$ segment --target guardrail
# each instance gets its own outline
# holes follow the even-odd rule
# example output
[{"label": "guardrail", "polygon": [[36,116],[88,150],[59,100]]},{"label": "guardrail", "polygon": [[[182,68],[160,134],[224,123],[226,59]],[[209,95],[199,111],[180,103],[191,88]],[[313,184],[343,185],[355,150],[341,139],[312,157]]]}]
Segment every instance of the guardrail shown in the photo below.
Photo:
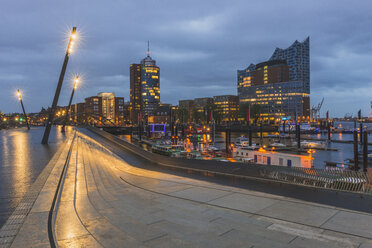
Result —
[{"label": "guardrail", "polygon": [[190,171],[200,172],[206,175],[214,175],[231,176],[239,178],[246,178],[260,180],[268,180],[278,182],[286,183],[333,190],[366,194],[372,194],[372,173],[367,173],[359,171],[348,171],[336,168],[332,169],[298,168],[298,167],[271,166],[256,164],[249,164],[238,162],[229,162],[193,159],[179,158],[175,158],[161,155],[146,151],[135,145],[127,142],[111,134],[96,128],[88,127],[89,130],[117,144],[150,161],[168,167]]}]

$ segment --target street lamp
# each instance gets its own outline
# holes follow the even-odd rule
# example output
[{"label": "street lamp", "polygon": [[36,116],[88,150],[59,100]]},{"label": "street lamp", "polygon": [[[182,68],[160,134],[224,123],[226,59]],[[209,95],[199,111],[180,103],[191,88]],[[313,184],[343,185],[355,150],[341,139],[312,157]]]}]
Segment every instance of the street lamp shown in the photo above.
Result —
[{"label": "street lamp", "polygon": [[22,99],[22,97],[21,93],[18,88],[17,93],[17,95],[22,107],[23,113],[25,117],[26,121],[26,124],[29,131],[30,129],[27,116],[25,110]]},{"label": "street lamp", "polygon": [[79,76],[76,76],[75,78],[73,87],[71,95],[67,109],[65,117],[61,131],[61,132],[65,132],[65,128],[68,118],[68,113],[69,115],[71,105],[75,90],[77,87],[78,82],[79,84]]},{"label": "street lamp", "polygon": [[55,94],[50,112],[48,116],[48,120],[46,126],[46,127],[42,141],[42,144],[47,144],[50,132],[54,117],[57,105],[65,74],[69,58],[69,55],[72,53],[74,44],[77,38],[76,29],[76,27],[73,27],[70,37],[62,68],[59,79],[57,87]]}]

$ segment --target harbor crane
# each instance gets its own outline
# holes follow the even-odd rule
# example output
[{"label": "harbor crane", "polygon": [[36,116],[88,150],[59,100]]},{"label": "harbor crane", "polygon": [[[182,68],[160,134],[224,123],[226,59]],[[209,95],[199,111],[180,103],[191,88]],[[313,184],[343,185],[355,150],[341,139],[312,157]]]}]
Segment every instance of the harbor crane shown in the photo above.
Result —
[{"label": "harbor crane", "polygon": [[320,119],[320,110],[322,106],[324,101],[324,96],[321,101],[317,106],[313,105],[311,109],[311,120],[313,120],[316,119],[314,120]]}]

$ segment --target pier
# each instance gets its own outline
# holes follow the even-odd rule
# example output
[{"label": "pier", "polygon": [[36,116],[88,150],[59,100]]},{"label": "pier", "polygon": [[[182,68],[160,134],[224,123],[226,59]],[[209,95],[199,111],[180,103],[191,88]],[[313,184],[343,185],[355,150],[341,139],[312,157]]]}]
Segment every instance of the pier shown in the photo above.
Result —
[{"label": "pier", "polygon": [[344,247],[368,247],[372,245],[372,212],[371,208],[372,197],[367,194],[346,193],[289,184],[278,184],[269,181],[244,179],[238,183],[220,177],[194,172],[195,168],[189,168],[188,173],[158,165],[156,161],[147,161],[138,151],[120,146],[104,136],[86,129],[78,129],[75,134],[70,134],[64,144],[51,160],[31,189],[24,197],[0,231],[0,240],[2,247],[172,247]]}]

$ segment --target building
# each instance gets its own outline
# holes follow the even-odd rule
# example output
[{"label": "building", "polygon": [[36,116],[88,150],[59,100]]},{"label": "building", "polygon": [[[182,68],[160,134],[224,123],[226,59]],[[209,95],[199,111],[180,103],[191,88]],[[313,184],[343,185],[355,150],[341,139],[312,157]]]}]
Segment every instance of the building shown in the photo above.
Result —
[{"label": "building", "polygon": [[124,102],[124,123],[126,124],[130,124],[132,119],[131,114],[131,107],[130,102]]},{"label": "building", "polygon": [[171,115],[172,107],[170,104],[166,104],[159,106],[153,113],[153,115],[149,117],[148,122],[150,124],[170,124],[171,119]]},{"label": "building", "polygon": [[149,49],[148,48],[147,57],[142,60],[141,63],[141,101],[142,103],[141,108],[141,112],[143,117],[147,117],[152,116],[155,110],[159,107],[160,103],[160,69],[156,65],[156,61],[151,58]]},{"label": "building", "polygon": [[223,123],[229,123],[238,121],[239,111],[239,97],[235,95],[223,95],[219,96],[214,96],[213,98],[214,104],[216,108],[215,110],[216,114],[215,116],[218,116],[219,121]]},{"label": "building", "polygon": [[277,48],[274,52],[269,61],[278,60],[286,60],[289,67],[289,77],[291,81],[299,81],[303,82],[303,92],[310,95],[310,46],[309,48],[310,43],[309,36],[303,42],[299,42],[296,40],[291,46],[286,49]]},{"label": "building", "polygon": [[264,121],[277,121],[284,117],[296,117],[309,118],[310,114],[310,104],[309,95],[310,91],[309,58],[309,38],[301,42],[295,41],[288,49],[281,49],[277,48],[274,53],[268,61],[257,64],[250,64],[245,70],[238,70],[238,95],[240,104],[248,103],[260,105],[261,109],[261,115]]},{"label": "building", "polygon": [[213,103],[213,98],[207,97],[203,97],[205,98],[195,98],[194,101],[194,110],[195,108],[197,112],[204,113],[207,107],[212,105]]},{"label": "building", "polygon": [[115,109],[115,124],[120,126],[124,126],[124,119],[125,121],[124,112],[125,114],[124,107],[125,103],[124,102],[124,97],[115,97],[115,101],[114,105]]},{"label": "building", "polygon": [[102,117],[108,120],[110,120],[114,121],[115,119],[115,95],[114,93],[110,93],[102,92],[97,94],[98,97],[101,97],[102,101]]},{"label": "building", "polygon": [[85,112],[87,120],[89,123],[102,121],[102,98],[98,96],[94,96],[86,98],[85,99]]},{"label": "building", "polygon": [[141,112],[142,95],[141,84],[141,64],[131,64],[130,67],[130,119],[132,123],[137,123],[139,113]]},{"label": "building", "polygon": [[85,103],[77,103],[71,106],[71,115],[70,119],[73,120],[74,123],[80,124],[85,122]]},{"label": "building", "polygon": [[192,116],[194,105],[194,100],[179,100],[179,103],[178,108],[180,111],[185,110],[188,115],[187,116],[183,116],[183,121],[181,117],[181,120],[179,121],[184,122],[191,122],[192,120]]}]

